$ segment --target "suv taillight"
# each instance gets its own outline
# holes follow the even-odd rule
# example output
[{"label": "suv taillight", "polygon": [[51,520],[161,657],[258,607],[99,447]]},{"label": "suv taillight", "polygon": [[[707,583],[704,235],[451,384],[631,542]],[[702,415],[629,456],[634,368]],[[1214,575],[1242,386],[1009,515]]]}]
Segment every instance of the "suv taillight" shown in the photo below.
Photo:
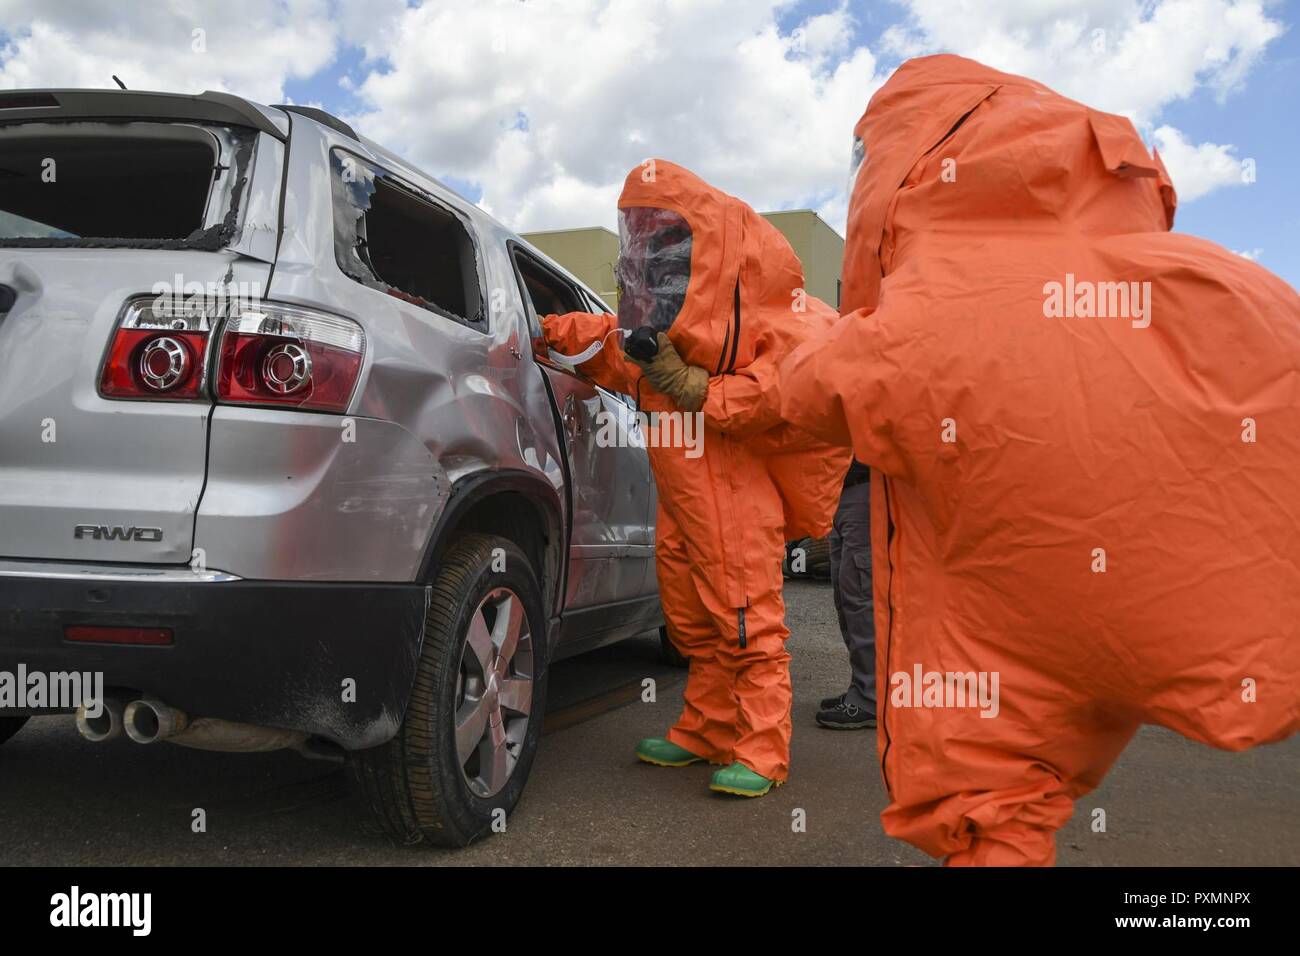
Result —
[{"label": "suv taillight", "polygon": [[200,398],[204,384],[207,343],[214,316],[203,306],[197,308],[187,299],[174,300],[162,295],[134,299],[128,302],[105,361],[100,380],[100,393],[109,398],[189,400]]},{"label": "suv taillight", "polygon": [[292,306],[264,303],[255,308],[241,309],[227,321],[221,336],[215,381],[217,400],[226,403],[284,406],[334,412],[345,411],[360,374],[364,347],[364,332],[353,320]]}]

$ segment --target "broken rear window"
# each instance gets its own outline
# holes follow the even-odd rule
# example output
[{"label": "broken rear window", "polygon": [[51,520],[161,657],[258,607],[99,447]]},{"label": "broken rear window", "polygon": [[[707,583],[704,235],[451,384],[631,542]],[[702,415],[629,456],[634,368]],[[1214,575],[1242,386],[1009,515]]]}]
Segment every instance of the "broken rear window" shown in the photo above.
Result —
[{"label": "broken rear window", "polygon": [[31,122],[0,127],[0,246],[120,246],[211,249],[222,248],[234,235],[242,183],[247,175],[255,132],[238,128],[176,123]]},{"label": "broken rear window", "polygon": [[476,248],[467,227],[455,213],[437,204],[379,168],[338,149],[331,152],[335,221],[335,254],[340,270],[357,282],[483,331],[485,321],[477,270]]}]

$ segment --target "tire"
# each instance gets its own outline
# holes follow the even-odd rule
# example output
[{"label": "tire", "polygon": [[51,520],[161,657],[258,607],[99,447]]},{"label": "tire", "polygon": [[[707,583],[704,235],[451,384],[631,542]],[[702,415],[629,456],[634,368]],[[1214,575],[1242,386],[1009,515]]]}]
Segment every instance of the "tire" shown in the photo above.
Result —
[{"label": "tire", "polygon": [[0,745],[2,745],[17,733],[29,719],[26,715],[16,717],[0,717]]},{"label": "tire", "polygon": [[[786,544],[786,554],[782,564],[782,574],[787,579],[830,579],[830,543],[827,537],[820,538],[804,538]],[[796,552],[801,556],[800,568],[796,571],[795,564]]]},{"label": "tire", "polygon": [[[537,576],[523,552],[508,539],[472,532],[455,541],[445,556],[435,579],[415,681],[400,730],[389,743],[347,756],[352,783],[381,829],[399,843],[461,847],[485,835],[497,819],[510,815],[520,798],[536,754],[544,710],[548,672],[548,652],[541,591]],[[510,656],[500,654],[513,630],[516,639]],[[458,747],[457,723],[465,727]],[[492,721],[499,716],[502,722],[499,731]]]},{"label": "tire", "polygon": [[816,578],[829,580],[831,563],[830,554],[830,542],[828,537],[808,538],[805,544],[807,554],[808,572],[809,576]]},{"label": "tire", "polygon": [[668,666],[680,668],[689,668],[689,661],[676,647],[672,642],[666,626],[660,626],[659,631],[661,650],[660,655],[662,663]]}]

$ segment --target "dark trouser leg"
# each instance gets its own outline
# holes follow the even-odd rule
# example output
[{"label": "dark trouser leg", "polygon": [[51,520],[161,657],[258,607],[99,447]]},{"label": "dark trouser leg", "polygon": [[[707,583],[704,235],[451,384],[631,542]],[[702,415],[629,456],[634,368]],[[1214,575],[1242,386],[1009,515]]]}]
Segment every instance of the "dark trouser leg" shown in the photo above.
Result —
[{"label": "dark trouser leg", "polygon": [[831,572],[835,603],[842,637],[849,654],[851,681],[847,699],[849,703],[874,713],[876,709],[875,636],[872,588],[869,482],[862,482],[844,489],[835,517],[830,539],[831,553]]}]

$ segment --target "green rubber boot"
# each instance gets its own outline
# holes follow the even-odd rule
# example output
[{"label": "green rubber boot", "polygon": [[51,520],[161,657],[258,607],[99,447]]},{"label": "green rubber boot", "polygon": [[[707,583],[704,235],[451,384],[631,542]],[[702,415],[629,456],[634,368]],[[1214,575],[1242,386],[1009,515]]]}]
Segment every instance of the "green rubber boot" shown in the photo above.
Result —
[{"label": "green rubber boot", "polygon": [[772,780],[757,773],[741,763],[737,762],[718,770],[713,774],[709,788],[714,791],[744,797],[762,797],[775,785],[779,786],[781,782]]},{"label": "green rubber boot", "polygon": [[663,738],[647,738],[640,741],[635,749],[636,757],[641,761],[658,766],[671,767],[684,767],[705,759]]}]

